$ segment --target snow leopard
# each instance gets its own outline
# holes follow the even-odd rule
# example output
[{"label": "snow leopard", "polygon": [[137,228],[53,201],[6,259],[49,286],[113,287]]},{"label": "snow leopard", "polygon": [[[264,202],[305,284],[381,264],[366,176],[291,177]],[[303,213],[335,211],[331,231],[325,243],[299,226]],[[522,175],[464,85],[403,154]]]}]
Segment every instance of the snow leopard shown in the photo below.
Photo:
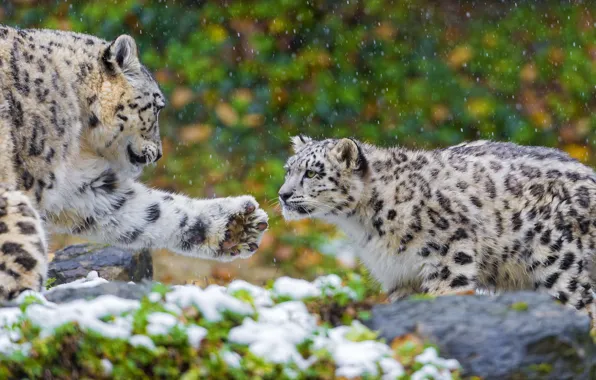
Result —
[{"label": "snow leopard", "polygon": [[137,180],[145,167],[158,161],[162,155],[158,117],[167,102],[153,76],[140,61],[136,43],[130,35],[121,35],[109,42],[91,35],[63,31],[24,29],[0,25],[0,300],[12,299],[25,290],[42,291],[47,273],[47,235],[53,232],[73,234],[94,241],[132,249],[149,248],[165,248],[182,255],[225,261],[249,257],[255,252],[268,225],[268,216],[252,196],[204,199],[195,199],[147,187]]},{"label": "snow leopard", "polygon": [[561,302],[579,310],[593,313],[594,257],[596,253],[596,175],[594,171],[562,151],[552,148],[520,145],[510,142],[474,141],[435,150],[412,150],[399,147],[382,148],[348,138],[316,140],[303,136],[291,138],[295,154],[287,160],[285,182],[278,192],[284,219],[317,218],[336,225],[350,237],[359,253],[359,258],[393,301],[418,293],[434,295],[531,289],[548,293]]}]

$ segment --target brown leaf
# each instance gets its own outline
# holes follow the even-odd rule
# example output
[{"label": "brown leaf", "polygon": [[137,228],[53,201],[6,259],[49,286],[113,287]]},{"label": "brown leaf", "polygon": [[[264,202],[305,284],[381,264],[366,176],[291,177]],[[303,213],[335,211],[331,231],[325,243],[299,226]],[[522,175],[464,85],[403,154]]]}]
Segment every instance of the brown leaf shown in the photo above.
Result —
[{"label": "brown leaf", "polygon": [[242,119],[242,124],[245,126],[253,128],[262,125],[264,121],[264,119],[263,115],[259,114],[247,114],[249,115],[245,115]]},{"label": "brown leaf", "polygon": [[319,265],[322,261],[322,256],[320,254],[308,249],[305,249],[298,255],[295,264],[296,267],[300,269],[305,269]]},{"label": "brown leaf", "polygon": [[422,339],[418,336],[414,334],[405,334],[407,335],[400,336],[393,339],[390,345],[390,346],[394,351],[398,349],[402,346],[407,343],[412,343],[417,346],[424,346],[424,343]]},{"label": "brown leaf", "polygon": [[276,241],[275,237],[273,233],[265,233],[262,238],[259,248],[259,250],[266,250],[270,248],[274,245]]},{"label": "brown leaf", "polygon": [[377,26],[374,31],[377,37],[380,39],[388,41],[392,41],[395,37],[396,36],[398,31],[393,25],[389,23],[384,22]]},{"label": "brown leaf", "polygon": [[553,47],[552,47],[548,53],[548,56],[549,62],[555,66],[558,66],[563,63],[564,58],[565,54],[561,48]]},{"label": "brown leaf", "polygon": [[232,267],[228,265],[223,265],[219,264],[221,265],[214,265],[212,269],[211,274],[215,279],[224,280],[228,281],[237,276],[236,270]]},{"label": "brown leaf", "polygon": [[454,49],[451,53],[448,58],[448,64],[454,68],[458,68],[462,66],[468,62],[473,56],[473,51],[471,47],[466,45],[462,45],[464,46],[459,46]]},{"label": "brown leaf", "polygon": [[226,103],[219,103],[216,107],[215,111],[217,116],[222,122],[225,126],[235,126],[238,122],[239,118],[236,112],[230,104]]},{"label": "brown leaf", "polygon": [[293,255],[293,248],[290,246],[281,246],[275,251],[274,255],[276,259],[282,261],[286,261],[291,259]]},{"label": "brown leaf", "polygon": [[253,94],[252,93],[249,89],[245,88],[241,88],[237,89],[233,92],[232,97],[236,100],[246,104],[252,102],[253,98]]},{"label": "brown leaf", "polygon": [[186,87],[178,87],[174,89],[174,90],[171,96],[170,102],[175,109],[179,109],[185,106],[193,100],[194,94],[192,90]]},{"label": "brown leaf", "polygon": [[537,76],[537,72],[534,64],[533,63],[529,63],[524,66],[520,72],[520,78],[525,82],[530,82],[528,83],[534,82]]},{"label": "brown leaf", "polygon": [[171,74],[168,70],[164,69],[162,69],[155,72],[154,75],[157,82],[162,85],[167,84],[172,78],[171,79]]},{"label": "brown leaf", "polygon": [[203,142],[207,140],[211,136],[212,132],[212,127],[207,124],[195,124],[193,125],[189,125],[181,128],[179,132],[180,139],[184,142],[192,143]]},{"label": "brown leaf", "polygon": [[432,106],[432,118],[435,123],[441,123],[450,117],[450,112],[449,110],[446,106],[439,104]]}]

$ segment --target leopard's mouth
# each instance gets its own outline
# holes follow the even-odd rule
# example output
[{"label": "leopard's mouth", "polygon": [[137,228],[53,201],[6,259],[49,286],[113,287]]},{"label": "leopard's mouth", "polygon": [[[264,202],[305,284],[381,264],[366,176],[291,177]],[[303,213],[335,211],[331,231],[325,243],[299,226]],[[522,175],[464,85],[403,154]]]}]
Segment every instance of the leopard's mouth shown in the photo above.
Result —
[{"label": "leopard's mouth", "polygon": [[131,146],[131,144],[127,144],[127,154],[130,162],[134,165],[145,165],[149,163],[153,163],[158,161],[162,156],[161,152],[158,152],[156,157],[154,158],[156,159],[151,159],[148,154],[145,154],[139,155],[135,153]]},{"label": "leopard's mouth", "polygon": [[291,212],[295,212],[302,215],[311,214],[315,209],[314,207],[308,206],[300,202],[294,202],[282,201],[281,203],[283,208],[287,211]]}]

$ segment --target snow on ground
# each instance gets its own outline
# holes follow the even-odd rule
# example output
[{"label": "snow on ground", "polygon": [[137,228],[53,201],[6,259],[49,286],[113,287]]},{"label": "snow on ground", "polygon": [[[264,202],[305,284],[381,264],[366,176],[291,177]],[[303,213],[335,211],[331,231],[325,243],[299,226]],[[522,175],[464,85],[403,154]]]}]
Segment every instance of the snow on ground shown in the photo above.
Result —
[{"label": "snow on ground", "polygon": [[[109,338],[128,340],[131,345],[152,351],[156,349],[155,338],[170,334],[175,327],[185,332],[190,346],[197,349],[209,333],[207,329],[194,323],[182,323],[182,311],[194,306],[208,323],[214,323],[226,318],[226,312],[241,317],[242,322],[228,331],[228,342],[247,346],[250,352],[270,363],[294,365],[302,371],[318,360],[317,356],[304,357],[297,346],[310,341],[312,352],[324,350],[331,356],[336,366],[336,375],[346,378],[370,375],[386,379],[396,379],[404,374],[404,367],[394,358],[392,349],[386,344],[372,339],[353,339],[371,332],[356,320],[349,326],[327,328],[317,324],[317,317],[309,312],[303,300],[307,298],[333,296],[341,293],[355,300],[356,292],[343,284],[337,275],[327,275],[312,282],[286,277],[277,279],[270,290],[253,285],[241,280],[234,281],[226,287],[212,285],[204,289],[192,285],[174,286],[164,294],[153,292],[147,296],[149,302],[161,306],[163,311],[147,312],[145,334],[133,334],[133,314],[141,308],[141,302],[105,295],[89,300],[77,300],[62,304],[49,303],[40,293],[26,292],[16,300],[20,303],[31,303],[22,312],[20,307],[0,308],[0,353],[6,354],[20,350],[27,353],[28,343],[18,343],[21,334],[10,326],[25,317],[40,328],[42,336],[50,336],[56,328],[70,322],[77,322],[81,328],[95,331]],[[414,359],[422,368],[412,374],[412,379],[451,379],[451,371],[460,368],[457,361],[440,358],[434,348],[428,348]],[[98,277],[96,272],[92,272],[85,278],[55,288],[79,288],[96,286],[107,281]],[[222,360],[231,367],[242,367],[243,357],[237,353],[226,349],[220,353]],[[253,305],[233,296],[242,292],[249,293]],[[111,363],[106,360],[101,362],[107,374],[112,370]]]}]

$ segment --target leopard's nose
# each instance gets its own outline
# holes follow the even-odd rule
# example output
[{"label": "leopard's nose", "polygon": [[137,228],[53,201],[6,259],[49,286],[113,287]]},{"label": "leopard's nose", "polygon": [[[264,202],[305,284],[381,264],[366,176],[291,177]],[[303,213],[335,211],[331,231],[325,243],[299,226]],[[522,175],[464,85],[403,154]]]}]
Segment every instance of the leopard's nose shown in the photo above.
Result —
[{"label": "leopard's nose", "polygon": [[291,192],[280,192],[279,195],[280,199],[284,202],[286,202],[293,194],[293,192],[289,191]]}]

